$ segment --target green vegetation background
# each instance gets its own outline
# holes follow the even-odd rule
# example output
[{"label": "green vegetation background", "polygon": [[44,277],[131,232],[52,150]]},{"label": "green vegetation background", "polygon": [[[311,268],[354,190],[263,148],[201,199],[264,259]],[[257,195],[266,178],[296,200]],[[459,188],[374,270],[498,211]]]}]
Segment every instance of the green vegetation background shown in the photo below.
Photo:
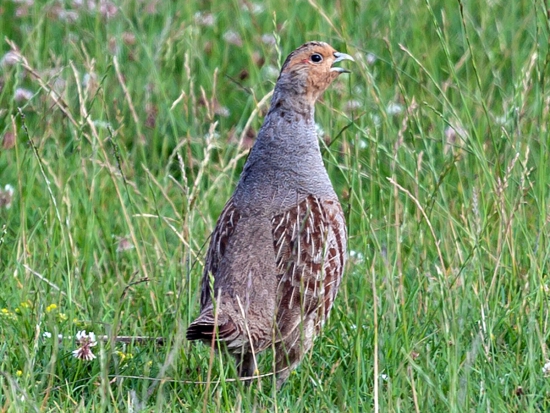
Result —
[{"label": "green vegetation background", "polygon": [[[550,411],[549,317],[550,189],[549,3],[545,0],[467,2],[463,0],[359,1],[127,1],[5,1],[0,2],[0,365],[0,405],[3,411],[228,411],[541,412]],[[207,239],[224,204],[231,193],[264,113],[282,58],[306,40],[323,40],[357,58],[350,75],[341,76],[316,107],[326,164],[348,217],[350,254],[344,280],[330,319],[312,352],[278,393],[270,376],[247,388],[231,380],[236,376],[232,359],[184,340],[185,328],[198,311],[199,282]],[[88,362],[73,358],[74,335],[82,329],[108,338],[92,349],[98,358]],[[130,344],[114,341],[115,336],[163,337],[165,346],[151,341]],[[272,370],[270,353],[259,363],[262,374]]]}]

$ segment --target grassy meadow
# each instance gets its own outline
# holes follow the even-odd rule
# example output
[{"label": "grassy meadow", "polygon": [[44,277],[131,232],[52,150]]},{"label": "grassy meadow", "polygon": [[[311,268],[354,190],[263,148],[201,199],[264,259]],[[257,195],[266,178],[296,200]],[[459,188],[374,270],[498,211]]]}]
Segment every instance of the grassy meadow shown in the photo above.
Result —
[{"label": "grassy meadow", "polygon": [[[0,4],[0,412],[218,412],[545,412],[550,411],[550,93],[550,4],[545,0],[467,2],[463,0],[362,1],[132,0],[3,0]],[[199,285],[208,237],[224,204],[231,194],[265,112],[280,65],[287,54],[307,40],[324,40],[357,59],[343,64],[353,72],[340,77],[317,105],[316,116],[326,164],[346,214],[349,230],[349,257],[342,287],[327,325],[310,353],[279,392],[275,388],[271,353],[260,356],[260,371],[267,376],[246,387],[237,381],[233,358],[185,340],[185,329],[198,312]],[[83,330],[96,334],[95,360],[74,358],[76,333]]]}]

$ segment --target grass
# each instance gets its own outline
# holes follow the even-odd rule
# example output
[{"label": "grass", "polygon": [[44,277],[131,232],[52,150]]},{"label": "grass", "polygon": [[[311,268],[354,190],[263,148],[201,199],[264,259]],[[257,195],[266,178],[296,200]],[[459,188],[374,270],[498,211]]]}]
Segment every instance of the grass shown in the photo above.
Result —
[{"label": "grass", "polygon": [[[4,57],[0,75],[0,281],[0,403],[3,411],[237,411],[542,412],[550,410],[550,380],[543,369],[549,357],[550,153],[549,31],[548,3],[542,0],[470,2],[445,0],[370,2],[301,1],[297,2],[195,1],[104,3],[94,9],[71,1],[31,1],[0,4],[0,56],[16,48],[24,59],[13,65]],[[184,340],[184,329],[197,313],[199,282],[207,239],[238,178],[252,138],[260,126],[265,107],[259,104],[272,88],[281,61],[292,49],[313,38],[327,41],[358,60],[317,105],[317,120],[324,133],[326,164],[348,217],[350,256],[341,290],[329,321],[314,348],[279,393],[270,377],[247,388],[232,380],[236,374],[232,359]],[[87,362],[73,358],[74,335],[83,329],[108,338],[92,348],[98,359]],[[116,342],[115,336],[163,337],[166,344]],[[259,363],[263,374],[271,370],[271,354],[265,354]]]}]

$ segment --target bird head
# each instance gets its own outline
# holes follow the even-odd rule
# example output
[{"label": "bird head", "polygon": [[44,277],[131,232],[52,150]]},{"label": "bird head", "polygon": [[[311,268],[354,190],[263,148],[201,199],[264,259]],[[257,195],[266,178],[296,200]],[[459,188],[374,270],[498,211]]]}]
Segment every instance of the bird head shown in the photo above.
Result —
[{"label": "bird head", "polygon": [[334,66],[334,64],[344,60],[355,61],[350,55],[336,51],[335,49],[328,44],[323,42],[312,41],[304,44],[295,50],[288,56],[283,65],[276,87],[282,88],[286,91],[294,95],[303,95],[309,104],[314,104],[317,99],[338,76],[343,73],[349,73],[349,71],[341,67]]}]

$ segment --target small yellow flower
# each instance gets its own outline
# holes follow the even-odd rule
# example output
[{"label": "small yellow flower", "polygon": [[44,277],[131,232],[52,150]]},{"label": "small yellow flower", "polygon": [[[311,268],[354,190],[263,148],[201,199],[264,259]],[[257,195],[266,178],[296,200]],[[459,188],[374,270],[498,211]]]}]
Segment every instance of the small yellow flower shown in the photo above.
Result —
[{"label": "small yellow flower", "polygon": [[59,321],[66,321],[68,318],[68,316],[64,313],[59,313],[58,316]]},{"label": "small yellow flower", "polygon": [[58,308],[56,304],[52,304],[46,307],[46,312],[49,313],[56,310]]},{"label": "small yellow flower", "polygon": [[26,309],[26,308],[30,308],[30,304],[27,302],[21,302],[20,305],[20,307]]},{"label": "small yellow flower", "polygon": [[149,367],[151,367],[153,363],[153,362],[154,361],[150,360],[145,364]]},{"label": "small yellow flower", "polygon": [[6,308],[2,308],[0,311],[0,316],[6,317],[7,319],[11,320],[15,320],[16,318],[15,313],[12,312]]},{"label": "small yellow flower", "polygon": [[22,377],[23,373],[21,370],[17,370],[16,372],[16,376],[18,377]]},{"label": "small yellow flower", "polygon": [[129,359],[129,360],[133,358],[133,354],[131,353],[125,353],[121,351],[116,351],[117,356],[119,357],[121,362],[127,359]]}]

